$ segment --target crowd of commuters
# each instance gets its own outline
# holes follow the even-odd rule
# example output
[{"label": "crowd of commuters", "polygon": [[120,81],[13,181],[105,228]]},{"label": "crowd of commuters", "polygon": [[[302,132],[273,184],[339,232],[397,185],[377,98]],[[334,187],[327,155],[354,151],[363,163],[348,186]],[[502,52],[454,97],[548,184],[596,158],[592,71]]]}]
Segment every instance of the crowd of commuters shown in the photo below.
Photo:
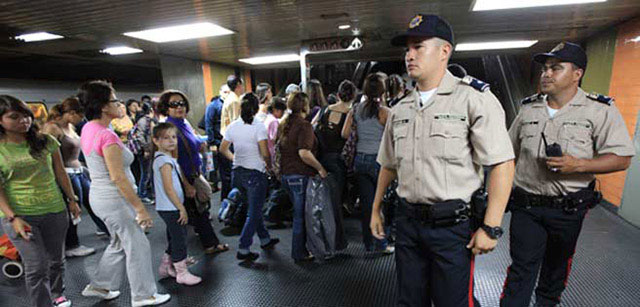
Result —
[{"label": "crowd of commuters", "polygon": [[[504,125],[504,113],[497,100],[480,80],[456,78],[447,68],[454,43],[452,30],[446,21],[435,15],[416,15],[407,33],[394,37],[392,44],[405,47],[408,74],[418,86],[410,92],[402,77],[379,72],[366,75],[361,91],[348,79],[340,83],[337,93],[325,96],[320,80],[309,80],[305,90],[293,83],[286,87],[285,97],[274,97],[272,85],[259,83],[254,93],[244,93],[247,86],[240,77],[231,74],[205,111],[203,136],[186,120],[191,107],[187,95],[177,90],[165,90],[154,103],[149,96],[123,103],[110,83],[93,80],[82,85],[76,95],[53,107],[41,131],[29,106],[15,97],[0,94],[0,214],[3,230],[19,251],[25,267],[25,279],[29,303],[33,306],[72,306],[64,294],[65,257],[84,256],[96,251],[79,243],[77,230],[82,208],[86,209],[96,227],[96,234],[110,239],[96,266],[87,268],[90,281],[81,294],[109,301],[120,296],[121,282],[127,275],[133,307],[159,305],[169,300],[171,295],[158,293],[151,260],[151,245],[145,234],[154,224],[146,205],[155,204],[155,209],[166,226],[166,247],[158,271],[160,278],[175,277],[176,283],[191,286],[203,281],[187,268],[195,260],[187,255],[188,225],[193,227],[206,254],[226,252],[230,245],[220,242],[210,221],[210,199],[221,184],[221,200],[237,188],[247,206],[235,258],[253,263],[260,255],[250,250],[256,233],[262,249],[274,249],[280,240],[272,236],[264,225],[263,210],[270,189],[283,189],[293,205],[291,256],[296,263],[334,256],[310,254],[308,219],[308,184],[320,177],[330,188],[327,204],[335,223],[335,253],[347,248],[342,209],[348,194],[357,196],[361,208],[362,238],[366,252],[393,254],[393,214],[381,214],[384,193],[397,192],[396,200],[385,205],[398,204],[396,268],[399,288],[399,306],[478,306],[473,294],[473,255],[491,252],[502,234],[500,224],[512,185],[515,181],[511,236],[512,265],[508,271],[501,306],[528,306],[540,266],[541,277],[536,290],[536,306],[559,305],[584,216],[599,200],[593,188],[593,174],[627,169],[634,151],[622,118],[608,98],[587,95],[578,87],[587,64],[585,51],[573,43],[561,43],[549,53],[535,55],[534,60],[542,65],[542,93],[524,99],[523,108],[509,132]],[[557,115],[589,117],[598,132],[584,131],[571,136],[587,146],[552,157],[539,164],[539,142],[522,141],[521,123],[527,120],[527,138],[536,138],[544,120],[555,135],[562,133],[550,120]],[[472,230],[468,205],[472,196],[486,197],[486,211],[480,225]],[[482,185],[479,166],[489,166],[486,194],[476,194]],[[211,150],[217,168],[209,175],[203,160]],[[573,192],[558,195],[551,191],[563,184]],[[559,186],[546,184],[540,178],[555,177]],[[418,127],[424,123],[433,130],[426,137]],[[572,115],[562,111],[569,102],[574,107]],[[347,192],[349,180],[355,181],[355,190]],[[458,112],[430,114],[434,109]],[[555,242],[544,242],[547,232]],[[465,72],[454,65],[456,75]],[[387,189],[395,181],[396,189]],[[535,203],[551,201],[554,205]]]},{"label": "crowd of commuters", "polygon": [[[244,261],[255,261],[260,254],[250,251],[253,235],[258,234],[261,249],[273,249],[281,241],[268,233],[263,218],[263,207],[270,189],[276,187],[285,189],[293,205],[292,257],[295,262],[314,260],[306,247],[305,208],[307,182],[315,175],[326,179],[332,192],[330,202],[336,221],[336,251],[347,248],[342,212],[348,169],[342,153],[352,126],[358,131],[356,170],[360,202],[363,208],[363,225],[367,224],[371,214],[376,169],[374,147],[378,146],[387,112],[387,82],[381,74],[371,74],[364,84],[364,96],[350,80],[342,81],[332,104],[328,105],[320,82],[312,79],[306,93],[294,84],[288,85],[285,97],[274,97],[272,85],[260,83],[254,93],[244,94],[243,80],[233,75],[220,89],[220,95],[212,98],[203,118],[206,136],[201,136],[186,118],[190,110],[189,97],[177,90],[167,90],[154,100],[147,96],[124,103],[116,97],[116,90],[106,81],[93,81],[83,84],[77,94],[52,107],[48,119],[41,129],[33,121],[33,114],[24,102],[10,96],[1,96],[0,172],[16,174],[9,181],[3,176],[0,204],[3,213],[14,218],[2,220],[4,231],[12,236],[25,264],[29,297],[34,306],[70,306],[70,302],[63,294],[64,257],[86,256],[95,252],[94,248],[81,245],[77,232],[81,209],[86,210],[95,227],[97,236],[108,238],[109,242],[96,267],[87,267],[91,282],[82,290],[82,295],[109,300],[119,297],[123,275],[128,276],[133,306],[157,305],[169,300],[170,295],[158,293],[153,274],[150,244],[145,234],[154,224],[146,205],[153,205],[166,227],[166,248],[158,270],[160,278],[173,277],[178,284],[195,285],[203,279],[189,272],[188,267],[196,261],[187,255],[187,226],[193,227],[206,254],[225,252],[230,246],[220,242],[210,222],[209,207],[199,199],[199,182],[212,183],[214,192],[221,186],[221,201],[233,187],[239,189],[247,204],[247,216],[240,235],[237,258]],[[363,227],[363,237],[367,251],[394,252],[385,241],[374,244],[371,233]],[[207,174],[202,162],[206,150],[214,153],[215,172]],[[39,251],[46,251],[49,258],[43,259]]]}]

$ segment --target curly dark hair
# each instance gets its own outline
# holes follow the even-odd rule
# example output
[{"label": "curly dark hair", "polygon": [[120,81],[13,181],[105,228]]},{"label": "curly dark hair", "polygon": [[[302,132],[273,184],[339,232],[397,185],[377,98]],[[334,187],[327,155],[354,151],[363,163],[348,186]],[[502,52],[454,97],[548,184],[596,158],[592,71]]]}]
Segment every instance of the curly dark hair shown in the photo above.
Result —
[{"label": "curly dark hair", "polygon": [[[43,158],[48,142],[48,138],[43,134],[39,132],[39,128],[37,124],[33,123],[35,116],[27,104],[19,99],[9,95],[0,95],[0,117],[4,116],[4,114],[11,111],[20,113],[31,118],[32,120],[32,125],[26,133],[26,140],[29,147],[29,154],[35,159]],[[5,137],[6,133],[4,129],[0,125],[0,138]]]},{"label": "curly dark hair", "polygon": [[157,107],[157,112],[165,116],[168,116],[169,106],[170,97],[173,95],[180,95],[186,104],[185,109],[186,107],[186,113],[188,113],[190,109],[189,104],[189,102],[187,96],[182,92],[178,90],[176,90],[171,89],[163,92],[160,97],[159,100]]}]

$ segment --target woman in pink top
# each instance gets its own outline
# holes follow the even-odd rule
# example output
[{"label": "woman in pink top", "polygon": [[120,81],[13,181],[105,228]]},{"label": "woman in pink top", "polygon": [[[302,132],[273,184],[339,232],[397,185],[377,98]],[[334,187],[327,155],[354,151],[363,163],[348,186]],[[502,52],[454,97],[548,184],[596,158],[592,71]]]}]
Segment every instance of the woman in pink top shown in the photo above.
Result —
[{"label": "woman in pink top", "polygon": [[81,292],[85,296],[94,296],[107,300],[114,299],[120,295],[119,288],[125,272],[130,283],[132,306],[148,306],[162,304],[170,299],[170,295],[157,293],[150,255],[151,255],[150,245],[142,228],[152,227],[152,219],[135,192],[135,181],[129,167],[135,158],[114,132],[108,129],[109,123],[115,118],[122,116],[123,110],[119,107],[120,101],[115,98],[115,91],[109,83],[102,81],[91,81],[83,85],[78,96],[84,108],[86,118],[90,121],[82,128],[81,145],[92,179],[89,198],[94,211],[105,223],[111,235],[111,240],[100,260],[95,274],[90,275],[91,283]]},{"label": "woman in pink top", "polygon": [[275,141],[277,136],[277,132],[279,124],[279,120],[284,114],[287,109],[285,99],[278,97],[273,98],[271,103],[268,107],[268,113],[267,117],[264,122],[267,129],[268,142],[267,143],[269,152],[273,162],[275,155]]}]

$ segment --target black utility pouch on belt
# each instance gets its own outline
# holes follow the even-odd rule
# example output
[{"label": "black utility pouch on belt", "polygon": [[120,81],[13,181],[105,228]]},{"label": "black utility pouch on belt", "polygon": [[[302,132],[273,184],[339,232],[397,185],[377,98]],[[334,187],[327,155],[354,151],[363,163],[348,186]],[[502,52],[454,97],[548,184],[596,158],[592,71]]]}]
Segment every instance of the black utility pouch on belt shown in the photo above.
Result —
[{"label": "black utility pouch on belt", "polygon": [[564,197],[565,203],[563,210],[567,213],[573,213],[587,208],[591,209],[598,205],[602,201],[602,196],[601,192],[595,190],[595,180],[590,183],[588,187],[573,193],[571,193]]},{"label": "black utility pouch on belt", "polygon": [[488,194],[484,188],[480,188],[473,193],[471,200],[472,227],[474,231],[480,227],[480,226],[484,224],[484,219],[486,212],[488,200]]},{"label": "black utility pouch on belt", "polygon": [[459,199],[455,199],[437,203],[430,207],[431,215],[431,221],[434,226],[439,227],[449,226],[457,224],[465,221],[469,219],[469,209],[468,204],[463,201]]},{"label": "black utility pouch on belt", "polygon": [[469,220],[471,214],[470,211],[469,205],[460,199],[449,200],[433,204],[412,204],[401,198],[400,201],[401,209],[406,211],[409,217],[419,222],[424,225],[431,225],[435,227],[443,227],[452,226],[465,221]]}]

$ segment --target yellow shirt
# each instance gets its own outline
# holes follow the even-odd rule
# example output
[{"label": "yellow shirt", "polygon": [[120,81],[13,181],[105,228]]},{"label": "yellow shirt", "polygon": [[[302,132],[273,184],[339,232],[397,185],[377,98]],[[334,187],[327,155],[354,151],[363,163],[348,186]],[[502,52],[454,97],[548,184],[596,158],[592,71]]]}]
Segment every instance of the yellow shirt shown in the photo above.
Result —
[{"label": "yellow shirt", "polygon": [[221,134],[224,135],[227,127],[235,120],[240,116],[240,101],[238,96],[234,92],[230,92],[224,101],[221,116]]},{"label": "yellow shirt", "polygon": [[124,117],[119,119],[117,118],[112,120],[111,122],[114,132],[116,132],[123,143],[126,143],[128,140],[128,134],[131,129],[133,129],[134,125],[130,117],[125,115]]}]

